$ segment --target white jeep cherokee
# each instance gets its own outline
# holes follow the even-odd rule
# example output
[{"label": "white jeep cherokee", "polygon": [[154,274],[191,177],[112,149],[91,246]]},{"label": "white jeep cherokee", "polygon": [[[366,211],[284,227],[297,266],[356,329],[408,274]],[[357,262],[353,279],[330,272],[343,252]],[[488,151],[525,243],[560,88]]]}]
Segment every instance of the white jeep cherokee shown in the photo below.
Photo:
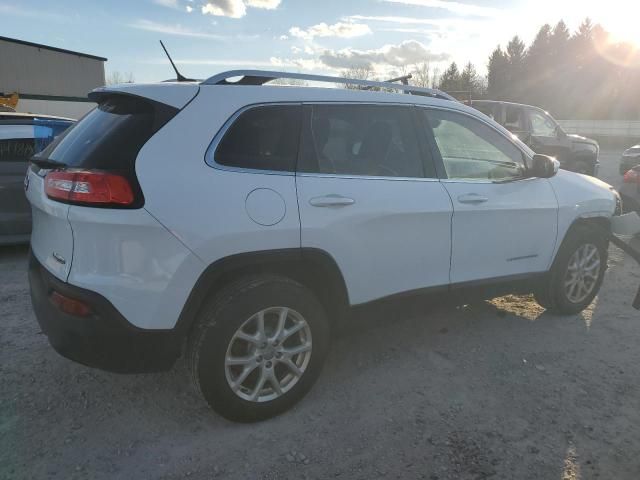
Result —
[{"label": "white jeep cherokee", "polygon": [[[244,421],[263,419],[288,409],[308,391],[318,376],[327,353],[330,323],[355,306],[401,294],[455,291],[496,295],[508,292],[534,292],[542,306],[559,313],[576,313],[588,306],[598,292],[606,268],[608,239],[602,232],[621,205],[612,187],[594,178],[559,170],[554,159],[536,155],[496,122],[440,92],[400,85],[273,72],[237,71],[216,75],[208,80],[99,88],[90,94],[99,105],[32,161],[25,183],[33,211],[30,269],[31,296],[38,320],[53,347],[62,355],[87,365],[119,372],[155,371],[170,368],[182,354],[188,359],[195,382],[209,404],[224,417]],[[263,86],[273,78],[294,76],[308,80],[397,89],[414,95],[336,88]]]}]

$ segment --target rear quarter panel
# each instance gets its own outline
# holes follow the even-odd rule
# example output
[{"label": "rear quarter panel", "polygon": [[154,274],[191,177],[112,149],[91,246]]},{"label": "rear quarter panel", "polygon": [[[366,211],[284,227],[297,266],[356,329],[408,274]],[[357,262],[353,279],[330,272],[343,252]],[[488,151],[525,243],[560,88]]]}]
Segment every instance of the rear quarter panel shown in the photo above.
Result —
[{"label": "rear quarter panel", "polygon": [[196,257],[145,210],[107,209],[71,206],[68,217],[73,230],[75,244],[72,267],[68,279],[69,283],[97,292],[109,300],[128,321],[139,328],[152,329],[169,329],[174,327],[195,280],[205,268],[202,262]]}]

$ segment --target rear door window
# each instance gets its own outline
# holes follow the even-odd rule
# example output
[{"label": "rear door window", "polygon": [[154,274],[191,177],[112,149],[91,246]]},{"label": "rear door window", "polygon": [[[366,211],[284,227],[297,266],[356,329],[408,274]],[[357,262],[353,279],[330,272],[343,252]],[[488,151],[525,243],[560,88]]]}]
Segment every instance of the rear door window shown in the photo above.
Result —
[{"label": "rear door window", "polygon": [[489,117],[494,120],[499,121],[499,109],[500,105],[495,103],[483,102],[473,102],[472,107],[478,110]]},{"label": "rear door window", "polygon": [[225,133],[215,151],[214,159],[217,164],[236,168],[275,171],[294,172],[297,162],[302,107],[298,105],[265,105],[251,108],[241,113]]},{"label": "rear door window", "polygon": [[526,131],[526,123],[525,119],[524,110],[522,107],[515,105],[506,105],[505,110],[505,118],[504,127],[508,129],[511,132],[517,134],[522,133]]},{"label": "rear door window", "polygon": [[[303,172],[328,174],[395,177],[425,177],[425,171],[410,107],[373,105],[313,105],[308,127],[303,134],[303,144],[299,170]],[[429,171],[429,176],[433,176],[433,172]]]}]

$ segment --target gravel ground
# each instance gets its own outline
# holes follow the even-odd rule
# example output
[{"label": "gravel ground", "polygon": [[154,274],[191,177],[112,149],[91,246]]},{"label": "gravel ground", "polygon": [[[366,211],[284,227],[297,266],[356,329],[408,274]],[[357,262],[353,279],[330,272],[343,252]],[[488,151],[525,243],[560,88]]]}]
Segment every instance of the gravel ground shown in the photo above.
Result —
[{"label": "gravel ground", "polygon": [[[166,374],[120,376],[86,368],[56,355],[40,332],[31,309],[27,284],[25,248],[4,248],[0,252],[0,478],[121,479],[228,479],[333,478],[356,479],[391,478],[462,479],[640,479],[640,314],[629,306],[640,280],[640,268],[619,250],[612,247],[609,270],[601,293],[589,310],[572,317],[558,318],[545,313],[529,297],[505,297],[464,307],[415,303],[363,312],[336,337],[325,369],[314,389],[295,409],[277,418],[254,425],[232,424],[215,415],[192,388],[182,362]],[[603,154],[602,176],[615,185],[618,153]]]}]

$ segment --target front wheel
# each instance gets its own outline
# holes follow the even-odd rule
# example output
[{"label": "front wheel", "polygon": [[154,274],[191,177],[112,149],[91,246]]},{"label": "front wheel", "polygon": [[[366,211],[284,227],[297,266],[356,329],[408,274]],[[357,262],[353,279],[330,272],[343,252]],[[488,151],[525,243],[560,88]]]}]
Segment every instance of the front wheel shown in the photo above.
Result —
[{"label": "front wheel", "polygon": [[569,315],[577,313],[585,309],[593,300],[599,291],[606,270],[608,241],[597,232],[586,226],[580,226],[573,229],[567,236],[561,247],[547,280],[534,294],[537,302],[551,312],[563,315]]},{"label": "front wheel", "polygon": [[212,408],[226,418],[236,421],[258,421],[274,416],[288,409],[303,397],[318,377],[325,359],[329,340],[329,327],[323,309],[311,292],[298,283],[284,277],[260,276],[241,279],[222,290],[204,309],[193,332],[190,344],[191,368],[196,385]]}]

